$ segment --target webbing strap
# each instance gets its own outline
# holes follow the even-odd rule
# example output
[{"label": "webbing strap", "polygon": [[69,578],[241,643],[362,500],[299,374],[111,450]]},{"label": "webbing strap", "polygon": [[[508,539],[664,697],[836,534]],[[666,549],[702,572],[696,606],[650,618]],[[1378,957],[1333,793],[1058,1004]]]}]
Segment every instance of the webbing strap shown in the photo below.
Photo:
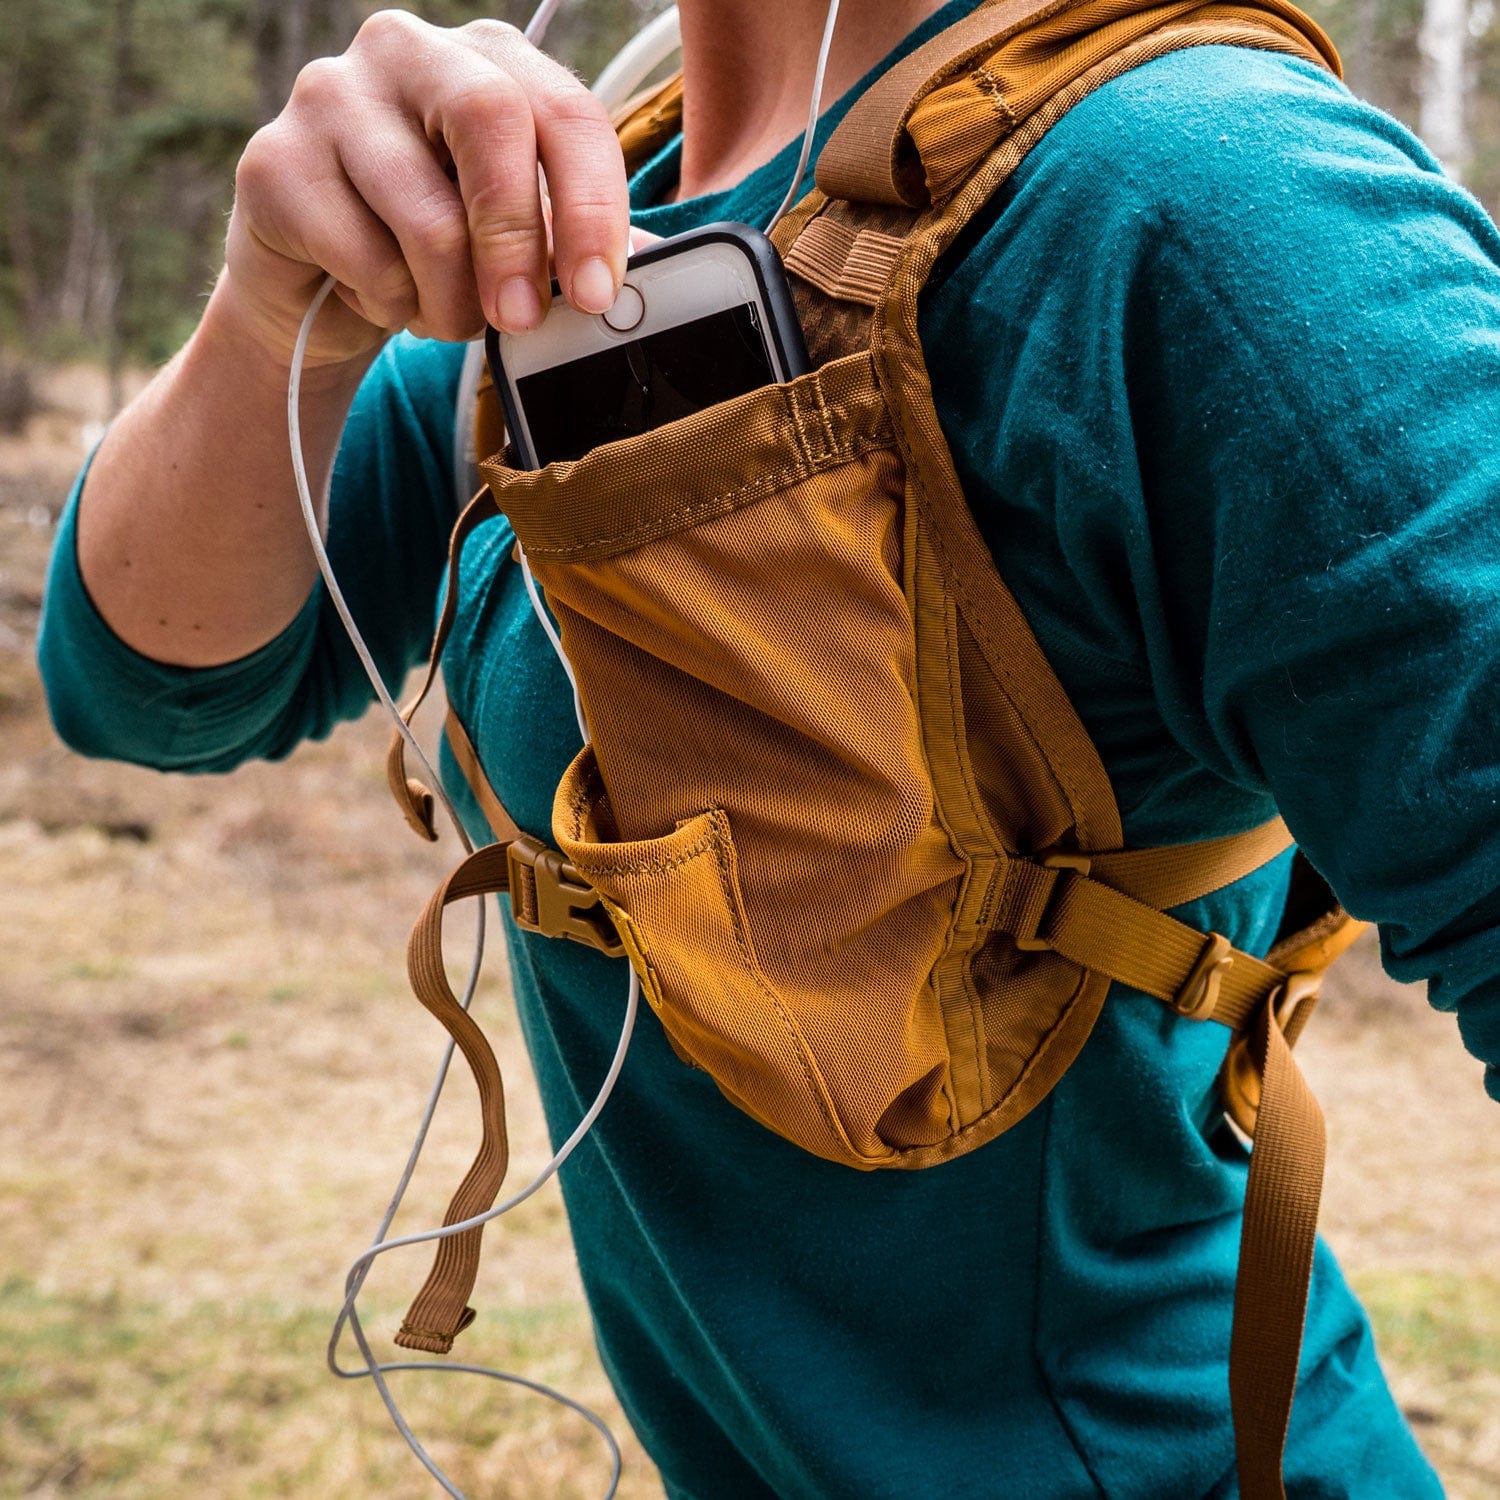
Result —
[{"label": "webbing strap", "polygon": [[484,772],[476,751],[460,719],[450,705],[445,721],[444,733],[459,769],[480,807],[497,841],[510,843],[523,837],[523,831],[510,816]]},{"label": "webbing strap", "polygon": [[1322,1113],[1292,1057],[1289,1036],[1299,1030],[1317,996],[1320,974],[1311,963],[1342,951],[1358,926],[1347,920],[1296,948],[1309,967],[1293,974],[1233,948],[1221,935],[1201,933],[1142,900],[1176,905],[1220,888],[1279,854],[1291,841],[1283,824],[1276,820],[1248,833],[1197,844],[1090,857],[1064,854],[1039,861],[1017,858],[1005,865],[994,901],[995,925],[1024,949],[1049,949],[1088,969],[1162,999],[1187,1018],[1216,1020],[1240,1035],[1225,1062],[1238,1065],[1236,1118],[1254,1128],[1234,1304],[1229,1377],[1240,1491],[1246,1500],[1285,1500],[1281,1465],[1297,1378],[1326,1148]]},{"label": "webbing strap", "polygon": [[[408,947],[408,970],[414,994],[451,1034],[470,1066],[478,1088],[482,1120],[482,1143],[471,1167],[450,1202],[443,1225],[451,1225],[487,1211],[495,1201],[509,1165],[503,1085],[497,1061],[480,1027],[456,999],[445,974],[442,946],[443,914],[452,902],[508,890],[510,874],[508,847],[497,843],[477,850],[453,871],[431,897],[412,932]],[[456,1335],[471,1323],[475,1314],[468,1304],[478,1269],[482,1229],[475,1228],[439,1241],[433,1266],[394,1340],[402,1347],[448,1354]]]},{"label": "webbing strap", "polygon": [[1296,1064],[1272,1005],[1262,1005],[1248,1038],[1262,1081],[1261,1101],[1249,1171],[1234,1302],[1229,1378],[1240,1490],[1246,1500],[1286,1500],[1282,1471],[1284,1447],[1296,1385],[1314,1252],[1325,1155],[1325,1129],[1322,1111]]},{"label": "webbing strap", "polygon": [[1190,1018],[1215,1020],[1237,1032],[1247,1024],[1256,1008],[1285,983],[1286,971],[1234,948],[1218,934],[1206,934],[1159,909],[1193,900],[1229,885],[1281,853],[1292,841],[1278,818],[1247,832],[1198,843],[1089,856],[1062,854],[1035,860],[1016,856],[1005,863],[992,899],[993,924],[1024,950],[1053,950],[1084,968],[1154,996]]},{"label": "webbing strap", "polygon": [[856,101],[820,153],[816,170],[816,184],[829,197],[896,205],[923,206],[929,199],[920,162],[911,154],[905,125],[919,102],[962,67],[995,49],[1004,39],[1077,2],[1073,0],[993,0],[922,45],[883,75]]},{"label": "webbing strap", "polygon": [[[450,538],[444,599],[425,673],[418,690],[400,710],[403,721],[409,725],[434,684],[443,649],[455,619],[458,595],[458,572],[464,544],[479,524],[500,514],[488,486],[480,489],[458,517]],[[394,730],[387,758],[387,778],[390,790],[412,830],[432,842],[437,838],[433,793],[417,779],[408,777],[405,762],[405,740],[399,731]]]},{"label": "webbing strap", "polygon": [[1164,1001],[1186,1016],[1217,1021],[1234,1030],[1242,1028],[1257,1005],[1268,998],[1286,978],[1283,973],[1253,956],[1231,948],[1223,937],[1205,933],[1075,870],[1034,867],[1052,879],[1037,881],[1027,869],[1007,878],[1024,903],[1017,911],[1019,945],[1046,947],[1082,966]]},{"label": "webbing strap", "polygon": [[1278,817],[1247,831],[1210,840],[1090,855],[1090,871],[1092,876],[1148,905],[1163,910],[1185,904],[1237,882],[1292,847],[1293,839],[1283,820]]},{"label": "webbing strap", "polygon": [[904,245],[900,237],[867,228],[861,230],[826,217],[815,217],[792,242],[784,257],[786,268],[834,298],[877,307]]}]

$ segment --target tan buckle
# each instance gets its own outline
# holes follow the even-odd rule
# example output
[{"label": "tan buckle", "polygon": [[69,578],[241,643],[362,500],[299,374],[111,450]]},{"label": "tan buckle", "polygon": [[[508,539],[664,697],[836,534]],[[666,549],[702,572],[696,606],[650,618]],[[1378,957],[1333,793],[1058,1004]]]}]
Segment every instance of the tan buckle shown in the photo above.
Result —
[{"label": "tan buckle", "polygon": [[562,855],[531,835],[524,835],[507,846],[512,914],[520,928],[550,937],[564,937],[596,949],[612,957],[623,957],[626,951],[598,893]]},{"label": "tan buckle", "polygon": [[1041,911],[1030,936],[1012,935],[1011,941],[1018,950],[1028,952],[1053,952],[1051,943],[1034,935],[1046,926],[1046,918],[1054,900],[1064,871],[1071,871],[1086,877],[1091,871],[1091,860],[1087,855],[1065,852],[1050,852],[1033,861],[1044,868],[1058,872],[1047,892]]},{"label": "tan buckle", "polygon": [[1223,976],[1233,963],[1233,948],[1228,939],[1218,933],[1209,933],[1194,966],[1177,993],[1168,1003],[1178,1014],[1188,1018],[1200,1018],[1211,1014],[1217,1001]]}]

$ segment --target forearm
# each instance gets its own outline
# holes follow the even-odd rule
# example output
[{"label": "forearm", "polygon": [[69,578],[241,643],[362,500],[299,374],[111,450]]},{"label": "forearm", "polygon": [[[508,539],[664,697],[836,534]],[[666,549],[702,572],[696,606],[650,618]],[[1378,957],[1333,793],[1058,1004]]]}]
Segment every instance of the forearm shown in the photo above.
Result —
[{"label": "forearm", "polygon": [[[83,581],[100,613],[123,642],[156,661],[185,666],[211,665],[247,656],[280,633],[306,603],[316,569],[303,526],[285,436],[287,368],[244,329],[231,285],[222,277],[191,340],[112,425],[91,467],[78,512],[78,558]],[[313,493],[321,506],[342,426],[358,385],[377,351],[305,371],[301,406],[303,441]]]}]

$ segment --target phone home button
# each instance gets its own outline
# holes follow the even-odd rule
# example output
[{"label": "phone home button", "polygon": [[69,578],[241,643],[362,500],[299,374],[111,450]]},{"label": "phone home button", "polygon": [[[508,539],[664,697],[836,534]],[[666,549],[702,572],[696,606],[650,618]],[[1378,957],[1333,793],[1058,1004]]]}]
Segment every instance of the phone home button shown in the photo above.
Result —
[{"label": "phone home button", "polygon": [[604,323],[616,332],[627,333],[639,326],[645,315],[645,303],[641,292],[629,282],[623,284],[615,302],[608,311],[600,315]]}]

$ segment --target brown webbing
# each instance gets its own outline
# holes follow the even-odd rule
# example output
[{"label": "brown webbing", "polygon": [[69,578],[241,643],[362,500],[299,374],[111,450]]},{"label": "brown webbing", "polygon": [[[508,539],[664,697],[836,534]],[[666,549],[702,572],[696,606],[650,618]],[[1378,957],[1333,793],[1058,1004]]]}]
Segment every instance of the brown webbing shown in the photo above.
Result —
[{"label": "brown webbing", "polygon": [[818,156],[816,183],[827,196],[876,203],[921,206],[929,201],[921,166],[910,151],[905,126],[918,103],[960,68],[994,50],[1006,38],[1073,4],[1078,0],[999,0],[986,4],[911,53],[879,79],[857,100]]},{"label": "brown webbing", "polygon": [[[481,1029],[455,997],[445,974],[442,946],[443,917],[448,904],[472,897],[483,897],[509,889],[508,846],[497,844],[481,848],[462,862],[433,894],[413,930],[408,944],[408,970],[414,994],[453,1037],[473,1072],[478,1088],[483,1130],[479,1152],[448,1207],[443,1224],[451,1225],[487,1211],[494,1204],[508,1167],[508,1146],[503,1087],[498,1063]],[[467,1304],[477,1274],[482,1230],[477,1228],[440,1240],[432,1270],[412,1303],[395,1341],[399,1346],[436,1353],[449,1353],[455,1336],[473,1321],[474,1312]]]},{"label": "brown webbing", "polygon": [[[1017,859],[1008,866],[997,902],[997,926],[1019,938],[1021,946],[1044,948],[1059,953],[1084,969],[1099,973],[1166,1002],[1196,1018],[1213,1019],[1237,1031],[1254,1009],[1280,986],[1286,974],[1247,954],[1228,947],[1214,948],[1215,938],[1070,867],[1052,868]],[[1187,988],[1210,954],[1216,967],[1211,986],[1193,995]]]},{"label": "brown webbing", "polygon": [[[409,725],[434,683],[443,650],[455,618],[458,595],[458,574],[463,546],[478,525],[500,514],[487,486],[479,490],[460,514],[450,537],[444,600],[425,672],[417,691],[400,710],[403,721]],[[405,741],[399,730],[393,732],[387,759],[387,779],[391,792],[412,830],[432,842],[437,839],[433,793],[419,781],[406,775]]]},{"label": "brown webbing", "polygon": [[902,250],[902,239],[870,229],[855,230],[829,217],[815,218],[793,242],[784,259],[786,268],[832,297],[876,307]]},{"label": "brown webbing", "polygon": [[490,784],[466,730],[451,706],[445,720],[444,733],[459,769],[480,807],[497,841],[505,845],[523,836],[523,832],[511,817]]},{"label": "brown webbing", "polygon": [[[1044,896],[1040,945],[1174,1005],[1193,1019],[1211,1019],[1245,1035],[1234,1046],[1244,1048],[1252,1077],[1254,1137],[1242,1227],[1229,1366],[1231,1399],[1241,1491],[1246,1500],[1283,1500],[1282,1459],[1296,1383],[1313,1256],[1325,1153],[1323,1115],[1293,1058],[1279,1012],[1284,994],[1297,1000],[1288,1015],[1299,1031],[1317,994],[1318,972],[1306,970],[1292,976],[1110,888],[1078,870],[1016,862],[1011,907],[1002,907],[999,925],[1010,930],[1027,922],[1026,900],[1016,898],[1029,880],[1037,891],[1049,881],[1063,889]],[[1249,858],[1259,845],[1281,843],[1281,831],[1268,824],[1220,850],[1220,873]],[[1322,957],[1347,945],[1360,926],[1345,919],[1303,951]],[[1191,889],[1203,895],[1204,845],[1197,856],[1178,860],[1179,870],[1201,865]],[[1192,985],[1211,975],[1216,994]],[[1186,876],[1172,870],[1169,880],[1184,883]],[[1191,844],[1180,851],[1144,851],[1191,855]]]},{"label": "brown webbing", "polygon": [[1229,1378],[1241,1494],[1248,1500],[1284,1500],[1283,1454],[1296,1385],[1313,1259],[1325,1154],[1325,1130],[1322,1112],[1295,1062],[1270,1004],[1259,1010],[1249,1040],[1262,1082],[1261,1106],[1249,1170],[1234,1303]]},{"label": "brown webbing", "polygon": [[1207,841],[1091,855],[1092,876],[1150,906],[1164,910],[1196,900],[1241,879],[1290,848],[1293,840],[1284,822],[1278,817],[1245,832]]}]

